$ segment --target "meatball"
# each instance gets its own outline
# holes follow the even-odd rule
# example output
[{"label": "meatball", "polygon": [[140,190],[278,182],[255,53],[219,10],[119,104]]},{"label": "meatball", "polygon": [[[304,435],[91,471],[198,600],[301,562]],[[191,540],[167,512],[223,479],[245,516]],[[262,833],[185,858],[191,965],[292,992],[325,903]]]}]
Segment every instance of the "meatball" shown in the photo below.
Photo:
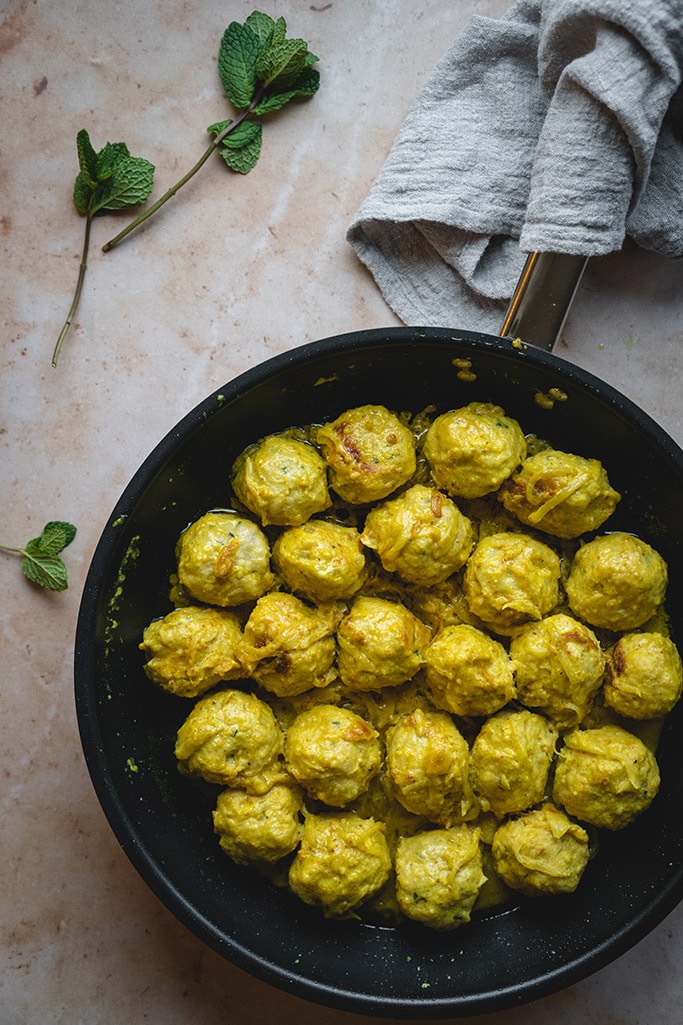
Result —
[{"label": "meatball", "polygon": [[470,611],[495,632],[503,635],[511,633],[518,627],[532,620],[539,620],[556,606],[559,600],[560,561],[555,552],[545,544],[521,533],[501,532],[483,537],[476,546],[466,566],[463,581],[463,591]]},{"label": "meatball", "polygon": [[472,524],[451,500],[435,489],[417,483],[401,495],[371,510],[366,519],[361,539],[363,544],[376,551],[384,569],[395,573],[406,582],[427,586],[444,581],[465,564],[472,547]]},{"label": "meatball", "polygon": [[608,654],[604,690],[605,703],[621,715],[638,720],[656,718],[668,714],[680,698],[683,691],[683,668],[680,655],[674,643],[667,637],[659,633],[625,633]]},{"label": "meatball", "polygon": [[190,774],[200,776],[208,782],[243,788],[252,793],[263,793],[285,775],[280,759],[283,749],[283,735],[270,706],[252,694],[232,689],[224,689],[200,698],[178,731],[175,747],[175,756]]},{"label": "meatball", "polygon": [[630,534],[623,532],[616,532],[598,537],[579,548],[572,562],[566,589],[570,607],[575,614],[593,626],[615,631],[632,630],[642,625],[653,616],[664,599],[668,575],[666,562],[649,544]]},{"label": "meatball", "polygon": [[339,650],[338,661],[339,676],[347,687],[357,690],[374,690],[389,686],[399,686],[412,678],[423,663],[423,652],[430,640],[430,630],[401,603],[370,596],[362,596],[355,599],[347,615],[342,619],[337,632]]},{"label": "meatball", "polygon": [[350,812],[339,813],[329,812],[318,815],[306,814],[301,844],[289,870],[289,886],[304,903],[322,907],[327,916],[342,916],[353,910],[378,891],[388,879],[391,871],[391,858],[386,838],[384,824],[371,818],[362,818]]},{"label": "meatball", "polygon": [[367,576],[366,561],[360,542],[360,538],[357,529],[322,520],[312,520],[300,526],[287,528],[278,538],[273,547],[274,564],[278,572],[289,587],[311,601],[320,603],[352,597],[361,587]]},{"label": "meatball", "polygon": [[595,635],[587,626],[564,614],[557,614],[525,627],[510,642],[510,655],[514,663],[518,699],[523,705],[540,710],[561,727],[577,726],[587,715],[602,681],[605,664],[605,656]]},{"label": "meatball", "polygon": [[350,710],[333,705],[318,705],[301,712],[295,719],[287,732],[285,743],[285,759],[290,772],[312,797],[334,807],[344,807],[367,789],[371,780],[380,768],[381,753],[378,735],[374,728],[360,716]]},{"label": "meatball", "polygon": [[597,728],[573,731],[566,736],[558,756],[553,789],[553,800],[564,807],[569,814],[586,823],[611,830],[618,830],[628,825],[649,806],[659,789],[660,777],[655,757],[640,739],[615,724]]},{"label": "meatball", "polygon": [[547,448],[525,459],[520,469],[501,488],[498,496],[505,508],[525,524],[561,538],[575,538],[602,525],[613,512],[621,497],[611,486],[600,461]]},{"label": "meatball", "polygon": [[450,495],[473,499],[495,491],[523,460],[526,454],[526,441],[518,422],[507,417],[501,407],[485,403],[471,403],[465,407],[442,414],[435,419],[426,434],[423,450],[436,485]]},{"label": "meatball", "polygon": [[178,582],[195,600],[218,606],[235,606],[259,597],[272,587],[274,578],[270,570],[270,551],[268,541],[259,527],[251,521],[232,512],[210,512],[191,524],[181,536],[178,547]]},{"label": "meatball", "polygon": [[486,716],[498,711],[514,697],[515,689],[512,663],[502,644],[471,625],[458,624],[444,628],[425,651],[425,682],[431,699],[438,707],[460,716]]},{"label": "meatball", "polygon": [[218,834],[221,848],[238,864],[260,863],[273,864],[290,853],[299,845],[303,832],[303,822],[300,814],[303,806],[303,796],[300,788],[284,783],[274,784],[265,794],[252,794],[240,789],[226,789],[219,794],[213,816],[214,831]]},{"label": "meatball", "polygon": [[486,878],[484,874],[479,830],[462,824],[445,829],[436,829],[401,839],[398,843],[395,860],[397,902],[407,917],[437,930],[450,930],[470,921],[472,907]]},{"label": "meatball", "polygon": [[336,677],[333,665],[336,651],[335,632],[343,611],[343,606],[330,604],[312,608],[291,593],[271,592],[258,600],[245,625],[243,639],[238,649],[238,655],[245,669],[262,687],[279,697],[298,695],[314,687],[324,687]]},{"label": "meatball", "polygon": [[264,525],[301,525],[313,515],[327,509],[331,504],[327,483],[326,465],[319,453],[311,444],[289,437],[272,435],[246,450],[238,457],[233,466],[233,486],[235,493],[244,506],[257,515]]},{"label": "meatball", "polygon": [[520,711],[501,711],[485,721],[473,744],[470,756],[470,777],[473,789],[484,811],[492,811],[498,819],[508,814],[521,812],[540,802],[544,796],[550,767],[554,756],[557,731],[543,716],[524,710]]},{"label": "meatball", "polygon": [[148,677],[164,689],[179,696],[191,698],[197,697],[221,682],[238,678],[243,674],[236,653],[242,634],[240,624],[234,613],[221,609],[193,606],[175,609],[163,618],[153,622],[145,629],[140,648],[146,655],[145,671]]},{"label": "meatball", "polygon": [[509,887],[530,896],[571,893],[576,889],[589,859],[589,836],[580,825],[571,821],[563,812],[551,804],[547,804],[500,825],[493,837],[492,852],[496,872]]},{"label": "meatball", "polygon": [[411,432],[394,414],[382,406],[365,405],[345,412],[332,422],[324,425],[317,430],[316,440],[329,467],[330,483],[342,500],[356,504],[375,502],[387,496],[409,480],[416,469],[415,441]]},{"label": "meatball", "polygon": [[406,810],[445,826],[475,817],[478,810],[469,785],[468,774],[469,749],[467,743],[449,716],[443,712],[426,712],[419,709],[403,716],[386,733],[386,765],[394,796]]}]

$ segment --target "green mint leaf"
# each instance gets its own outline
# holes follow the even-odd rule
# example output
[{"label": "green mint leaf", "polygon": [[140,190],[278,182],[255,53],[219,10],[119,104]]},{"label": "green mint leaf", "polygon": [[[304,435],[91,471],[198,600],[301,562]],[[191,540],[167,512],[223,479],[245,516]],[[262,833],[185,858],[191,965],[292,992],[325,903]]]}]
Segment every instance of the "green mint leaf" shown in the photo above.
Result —
[{"label": "green mint leaf", "polygon": [[90,201],[93,195],[94,187],[88,183],[82,173],[79,173],[74,183],[73,200],[77,210],[82,216],[88,213]]},{"label": "green mint leaf", "polygon": [[320,76],[318,70],[311,68],[306,69],[292,88],[275,92],[268,92],[254,109],[254,114],[261,115],[278,110],[295,97],[310,97],[318,90],[320,83]]},{"label": "green mint leaf", "polygon": [[54,591],[63,591],[68,587],[67,570],[59,555],[48,555],[26,551],[22,559],[21,565],[25,576],[32,582],[44,588]]},{"label": "green mint leaf", "polygon": [[125,143],[111,143],[107,142],[97,155],[96,160],[97,182],[101,183],[111,178],[120,163],[125,159],[130,157],[130,153]]},{"label": "green mint leaf", "polygon": [[[262,126],[254,122],[244,120],[221,140],[217,147],[220,154],[230,169],[242,174],[247,174],[255,165],[260,155],[262,140]],[[234,122],[229,120],[211,126],[206,130],[215,138]]]},{"label": "green mint leaf", "polygon": [[91,143],[88,133],[84,128],[77,133],[77,148],[80,171],[79,177],[85,187],[92,189],[97,185],[97,155]]},{"label": "green mint leaf", "polygon": [[291,87],[307,66],[308,47],[305,41],[301,39],[287,39],[283,42],[270,47],[266,52],[259,57],[256,69],[257,78],[267,86],[277,81],[278,86],[282,89]]},{"label": "green mint leaf", "polygon": [[220,44],[218,60],[218,70],[226,95],[237,109],[244,109],[249,106],[256,87],[256,67],[260,52],[259,36],[248,26],[233,21],[225,31]]},{"label": "green mint leaf", "polygon": [[281,16],[276,20],[273,34],[272,45],[278,45],[284,42],[286,38],[286,20]]},{"label": "green mint leaf", "polygon": [[254,11],[245,21],[245,25],[253,31],[259,42],[259,52],[263,54],[272,44],[276,24],[272,18],[268,15],[258,11]]},{"label": "green mint leaf", "polygon": [[109,211],[122,209],[140,204],[148,198],[152,190],[153,185],[154,165],[142,158],[126,156],[119,158],[110,176],[101,183],[93,197],[90,208],[91,212]]},{"label": "green mint leaf", "polygon": [[76,528],[73,524],[63,521],[50,521],[44,527],[40,536],[29,541],[25,547],[24,552],[40,552],[47,555],[57,554],[70,544],[76,533]]}]

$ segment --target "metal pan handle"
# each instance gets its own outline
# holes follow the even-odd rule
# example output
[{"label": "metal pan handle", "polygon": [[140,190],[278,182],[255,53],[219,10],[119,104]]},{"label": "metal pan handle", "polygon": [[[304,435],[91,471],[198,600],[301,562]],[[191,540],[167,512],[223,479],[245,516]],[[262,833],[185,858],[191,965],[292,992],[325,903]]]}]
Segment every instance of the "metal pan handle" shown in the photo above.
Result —
[{"label": "metal pan handle", "polygon": [[533,252],[529,255],[512,298],[499,335],[520,339],[551,352],[558,339],[584,271],[588,257],[568,254],[542,253]]}]

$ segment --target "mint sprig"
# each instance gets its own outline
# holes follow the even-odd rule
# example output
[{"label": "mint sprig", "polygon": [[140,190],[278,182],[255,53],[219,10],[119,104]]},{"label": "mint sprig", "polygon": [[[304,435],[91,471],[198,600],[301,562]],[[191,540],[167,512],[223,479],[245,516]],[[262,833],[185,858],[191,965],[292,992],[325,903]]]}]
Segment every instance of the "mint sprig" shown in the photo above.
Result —
[{"label": "mint sprig", "polygon": [[223,33],[218,56],[218,71],[226,96],[238,113],[235,118],[217,122],[206,129],[213,140],[195,165],[158,200],[102,247],[105,252],[111,249],[154,214],[190,180],[216,150],[231,170],[246,175],[258,161],[262,146],[262,123],[255,119],[279,110],[296,97],[309,98],[319,89],[320,73],[312,66],[319,61],[303,39],[287,37],[287,26],[284,18],[273,19],[263,12],[253,11],[244,23],[232,22]]},{"label": "mint sprig", "polygon": [[154,165],[142,158],[132,157],[125,143],[107,143],[98,153],[94,150],[87,131],[83,129],[77,134],[77,150],[80,169],[74,184],[73,198],[77,211],[86,218],[84,244],[75,293],[64,325],[57,340],[51,364],[56,367],[62,346],[76,313],[81,296],[87,265],[92,220],[96,215],[141,204],[149,197],[153,186]]},{"label": "mint sprig", "polygon": [[38,537],[31,539],[23,548],[15,548],[0,544],[0,550],[20,555],[22,571],[28,580],[46,589],[59,592],[65,590],[68,586],[67,569],[59,553],[70,544],[76,533],[76,526],[64,521],[49,521]]}]

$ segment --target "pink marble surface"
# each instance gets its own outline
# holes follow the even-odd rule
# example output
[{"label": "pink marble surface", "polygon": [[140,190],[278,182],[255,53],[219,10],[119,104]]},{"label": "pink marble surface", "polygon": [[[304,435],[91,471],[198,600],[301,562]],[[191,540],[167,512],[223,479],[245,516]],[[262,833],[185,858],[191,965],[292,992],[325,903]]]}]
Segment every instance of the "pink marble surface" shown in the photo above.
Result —
[{"label": "pink marble surface", "polygon": [[[71,204],[77,130],[87,127],[96,146],[122,139],[157,165],[157,196],[193,163],[205,144],[205,126],[227,115],[214,65],[218,42],[228,21],[248,16],[252,2],[104,0],[1,0],[0,5],[0,86],[4,128],[0,152],[3,333],[0,343],[0,542],[20,545],[54,517],[73,521],[79,533],[66,553],[71,587],[60,596],[39,592],[25,583],[12,556],[0,556],[2,686],[0,690],[2,883],[0,899],[0,1019],[3,1025],[149,1023],[319,1023],[345,1025],[366,1020],[354,1014],[320,1008],[259,982],[222,960],[173,919],[148,890],[122,853],[97,803],[81,752],[72,693],[73,636],[82,586],[100,531],[119,494],[146,454],[182,415],[222,383],[272,354],[328,334],[397,323],[344,240],[345,227],[365,194],[423,79],[474,12],[498,16],[509,6],[502,0],[444,5],[440,0],[350,0],[316,4],[273,1],[267,6],[322,57],[323,86],[313,102],[289,110],[266,127],[262,160],[249,177],[237,179],[216,159],[150,227],[107,256],[98,251],[118,219],[98,220],[82,304],[57,371],[49,361],[76,279],[84,225]],[[558,351],[625,391],[682,442],[681,383],[683,367],[683,295],[680,266],[631,250],[592,263]],[[482,1025],[679,1025],[683,1000],[683,911],[681,907],[630,952],[589,979],[527,1007],[481,1017]]]}]

